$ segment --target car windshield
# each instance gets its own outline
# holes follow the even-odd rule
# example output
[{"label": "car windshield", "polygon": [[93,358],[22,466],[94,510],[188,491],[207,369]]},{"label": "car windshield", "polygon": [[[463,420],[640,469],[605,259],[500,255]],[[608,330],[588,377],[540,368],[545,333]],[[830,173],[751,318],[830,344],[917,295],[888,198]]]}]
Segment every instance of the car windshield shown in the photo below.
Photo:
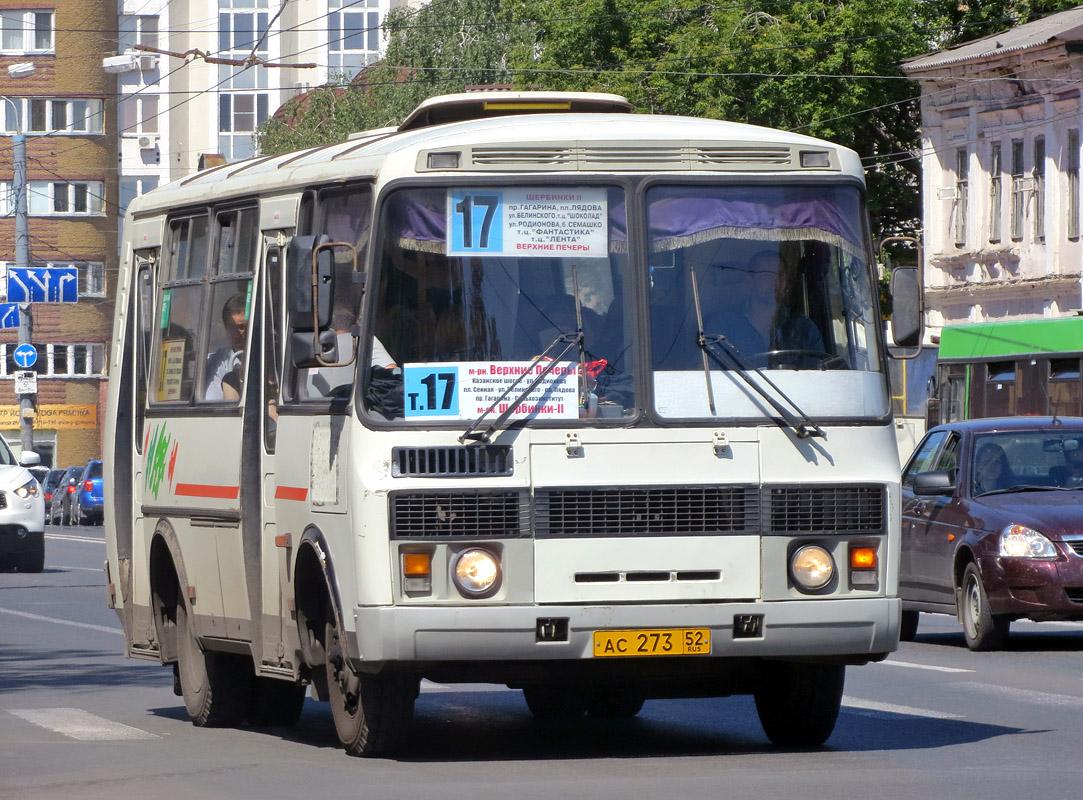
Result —
[{"label": "car windshield", "polygon": [[1033,489],[1083,489],[1083,431],[1044,430],[1019,432],[997,432],[975,436],[971,455],[970,484],[972,496],[1002,491]]}]

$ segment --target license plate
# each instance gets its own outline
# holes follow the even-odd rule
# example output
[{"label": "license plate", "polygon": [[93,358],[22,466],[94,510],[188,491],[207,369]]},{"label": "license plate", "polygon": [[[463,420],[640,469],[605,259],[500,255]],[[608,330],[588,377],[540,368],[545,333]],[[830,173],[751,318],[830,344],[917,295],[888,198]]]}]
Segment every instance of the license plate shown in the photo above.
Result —
[{"label": "license plate", "polygon": [[641,629],[594,631],[594,657],[670,656],[689,655],[708,655],[711,649],[710,629],[702,628],[691,629]]}]

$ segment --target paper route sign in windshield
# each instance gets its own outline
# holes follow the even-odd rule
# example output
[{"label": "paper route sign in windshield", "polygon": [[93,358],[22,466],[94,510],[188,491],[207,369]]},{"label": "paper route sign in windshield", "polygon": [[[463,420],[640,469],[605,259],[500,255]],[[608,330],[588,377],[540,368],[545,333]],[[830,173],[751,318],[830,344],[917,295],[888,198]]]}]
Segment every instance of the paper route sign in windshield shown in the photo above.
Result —
[{"label": "paper route sign in windshield", "polygon": [[[404,387],[404,417],[409,418],[472,420],[480,416],[522,375],[519,385],[493,410],[494,416],[503,413],[520,392],[544,371],[549,362],[542,362],[531,367],[531,362],[502,361],[498,362],[469,362],[406,364],[403,371]],[[554,366],[534,391],[521,401],[509,418],[569,419],[578,417],[578,363],[563,362]]]},{"label": "paper route sign in windshield", "polygon": [[608,256],[608,219],[606,190],[602,188],[549,188],[511,189],[474,188],[449,190],[447,200],[447,255],[513,255],[523,257],[550,257],[564,255],[603,257]]}]

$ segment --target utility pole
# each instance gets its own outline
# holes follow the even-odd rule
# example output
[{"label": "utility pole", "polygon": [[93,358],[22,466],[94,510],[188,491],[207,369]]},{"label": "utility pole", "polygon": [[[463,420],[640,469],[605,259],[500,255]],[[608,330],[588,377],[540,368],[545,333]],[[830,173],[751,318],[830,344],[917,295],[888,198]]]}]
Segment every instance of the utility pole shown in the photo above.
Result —
[{"label": "utility pole", "polygon": [[[26,135],[20,130],[13,138],[15,222],[15,266],[24,270],[30,267],[28,221],[26,142]],[[33,433],[33,425],[36,395],[22,394],[20,398],[20,422],[21,448],[23,452],[34,452]],[[29,303],[21,303],[19,310],[18,344],[32,344],[32,319]]]}]

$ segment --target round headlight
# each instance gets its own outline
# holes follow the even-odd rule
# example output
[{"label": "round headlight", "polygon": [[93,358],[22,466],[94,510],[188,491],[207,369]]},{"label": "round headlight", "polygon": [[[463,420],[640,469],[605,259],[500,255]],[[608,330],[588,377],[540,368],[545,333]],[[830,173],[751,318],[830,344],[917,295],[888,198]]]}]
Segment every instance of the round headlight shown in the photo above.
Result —
[{"label": "round headlight", "polygon": [[831,554],[821,546],[815,545],[805,545],[796,550],[791,556],[790,569],[791,576],[796,585],[801,589],[811,591],[822,589],[830,583],[835,573],[835,565]]},{"label": "round headlight", "polygon": [[1000,555],[1004,557],[1013,557],[1039,559],[1055,559],[1057,555],[1056,549],[1050,540],[1038,531],[1023,525],[1011,525],[1002,530],[1000,537]]},{"label": "round headlight", "polygon": [[470,549],[460,553],[454,564],[453,577],[455,585],[462,594],[469,597],[481,597],[494,592],[499,586],[501,574],[498,558],[488,551],[481,549]]}]

